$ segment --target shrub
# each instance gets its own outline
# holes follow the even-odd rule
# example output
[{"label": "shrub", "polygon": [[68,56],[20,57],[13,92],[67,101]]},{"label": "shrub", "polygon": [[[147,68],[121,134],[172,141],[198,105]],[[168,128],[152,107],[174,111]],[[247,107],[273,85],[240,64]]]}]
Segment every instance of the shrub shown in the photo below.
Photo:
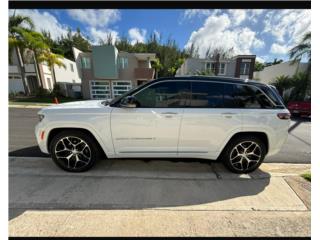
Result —
[{"label": "shrub", "polygon": [[63,96],[62,89],[61,91],[61,86],[59,84],[55,84],[53,90],[52,90],[50,95],[54,97],[59,97]]},{"label": "shrub", "polygon": [[49,96],[50,92],[48,90],[41,87],[39,87],[35,92],[35,96],[38,97],[42,97]]}]

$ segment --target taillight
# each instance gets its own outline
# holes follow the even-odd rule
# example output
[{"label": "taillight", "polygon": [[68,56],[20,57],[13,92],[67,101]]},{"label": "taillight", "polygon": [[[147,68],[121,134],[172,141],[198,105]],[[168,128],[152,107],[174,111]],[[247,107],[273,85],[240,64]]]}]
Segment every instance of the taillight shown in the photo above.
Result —
[{"label": "taillight", "polygon": [[278,113],[277,116],[279,119],[284,119],[285,120],[290,119],[291,115],[290,113]]}]

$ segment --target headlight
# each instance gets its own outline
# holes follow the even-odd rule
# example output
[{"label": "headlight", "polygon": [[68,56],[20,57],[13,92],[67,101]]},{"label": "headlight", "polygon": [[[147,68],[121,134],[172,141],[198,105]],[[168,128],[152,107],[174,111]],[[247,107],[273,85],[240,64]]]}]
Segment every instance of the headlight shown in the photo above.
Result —
[{"label": "headlight", "polygon": [[42,114],[38,114],[39,120],[40,123],[44,118],[45,116]]}]

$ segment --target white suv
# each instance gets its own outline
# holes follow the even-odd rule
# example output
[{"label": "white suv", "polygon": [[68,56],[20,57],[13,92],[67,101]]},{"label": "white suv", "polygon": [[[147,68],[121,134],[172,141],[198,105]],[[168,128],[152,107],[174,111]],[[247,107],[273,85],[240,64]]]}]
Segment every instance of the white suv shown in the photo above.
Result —
[{"label": "white suv", "polygon": [[258,168],[267,154],[272,155],[278,152],[287,138],[290,121],[290,113],[285,107],[277,92],[273,87],[256,82],[231,78],[211,77],[201,77],[186,77],[164,78],[151,81],[132,90],[110,102],[99,100],[82,101],[56,105],[42,109],[38,114],[41,121],[37,124],[35,132],[38,143],[42,152],[51,154],[54,161],[58,166],[67,171],[78,172],[90,169],[98,159],[104,157],[115,158],[200,158],[213,160],[221,159],[227,168],[236,173],[248,173]]}]

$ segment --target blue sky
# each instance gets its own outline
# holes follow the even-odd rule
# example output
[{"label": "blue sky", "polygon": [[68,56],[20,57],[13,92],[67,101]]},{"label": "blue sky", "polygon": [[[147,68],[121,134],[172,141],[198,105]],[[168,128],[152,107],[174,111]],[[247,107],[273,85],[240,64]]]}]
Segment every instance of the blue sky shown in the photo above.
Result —
[{"label": "blue sky", "polygon": [[232,47],[235,54],[256,54],[259,61],[271,61],[275,58],[287,60],[288,56],[287,52],[293,46],[298,43],[305,32],[310,30],[311,16],[311,10],[221,10],[217,9],[213,10],[188,10],[186,9],[174,10],[91,10],[17,10],[17,13],[29,16],[34,20],[37,30],[44,29],[51,32],[54,38],[66,33],[69,27],[74,32],[78,26],[83,33],[87,36],[93,44],[98,44],[100,39],[105,39],[109,33],[116,39],[122,36],[127,36],[132,43],[139,42],[145,42],[148,37],[151,33],[155,33],[161,37],[162,41],[166,41],[169,37],[175,40],[181,49],[188,47],[193,43],[198,46],[200,55],[203,56],[207,49],[216,47],[228,49]]}]

